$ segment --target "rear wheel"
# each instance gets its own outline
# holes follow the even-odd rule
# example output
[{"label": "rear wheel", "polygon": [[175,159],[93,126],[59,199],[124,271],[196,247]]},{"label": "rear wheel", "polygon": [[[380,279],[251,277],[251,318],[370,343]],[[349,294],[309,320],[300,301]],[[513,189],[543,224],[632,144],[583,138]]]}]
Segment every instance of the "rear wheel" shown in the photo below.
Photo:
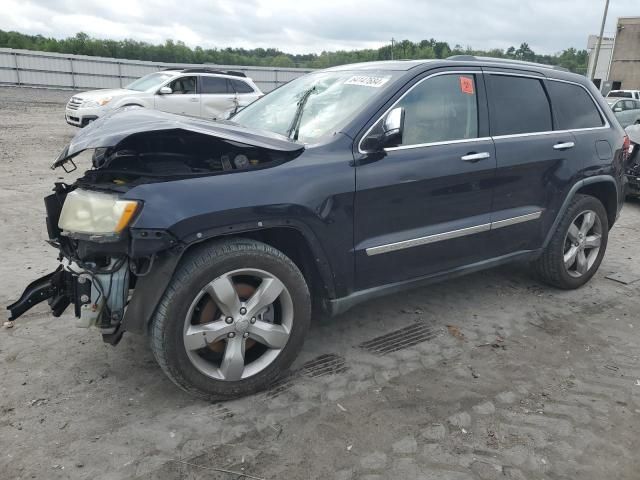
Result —
[{"label": "rear wheel", "polygon": [[234,239],[214,243],[194,250],[182,261],[158,307],[151,326],[151,346],[158,363],[173,382],[187,392],[206,399],[219,400],[250,394],[263,389],[294,361],[303,343],[310,319],[310,296],[304,277],[293,262],[281,252],[265,244],[252,240]]},{"label": "rear wheel", "polygon": [[536,268],[542,280],[554,286],[564,289],[575,289],[585,284],[596,272],[605,253],[608,239],[608,220],[606,212],[601,202],[594,197],[578,194],[574,198],[566,211],[543,254],[535,263]]}]

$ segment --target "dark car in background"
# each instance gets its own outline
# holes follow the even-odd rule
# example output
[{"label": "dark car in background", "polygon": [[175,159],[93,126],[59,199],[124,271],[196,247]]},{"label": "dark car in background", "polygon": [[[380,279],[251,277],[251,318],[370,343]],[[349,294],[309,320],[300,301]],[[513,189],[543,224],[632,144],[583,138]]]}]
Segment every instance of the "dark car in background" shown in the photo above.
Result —
[{"label": "dark car in background", "polygon": [[225,399],[266,388],[294,360],[308,331],[313,306],[337,315],[365,300],[518,260],[530,262],[539,277],[557,288],[574,289],[584,285],[598,270],[624,198],[624,168],[630,142],[596,88],[584,77],[545,65],[463,56],[445,60],[376,62],[342,66],[307,74],[264,96],[225,122],[207,122],[136,107],[109,113],[79,132],[54,164],[72,170],[81,151],[93,150],[92,166],[73,184],[59,183],[45,200],[50,243],[60,251],[60,268],[28,286],[21,298],[9,308],[14,319],[45,298],[57,317],[71,304],[81,325],[100,328],[104,340],[115,345],[125,331],[147,335],[160,368],[182,389],[206,399]]}]

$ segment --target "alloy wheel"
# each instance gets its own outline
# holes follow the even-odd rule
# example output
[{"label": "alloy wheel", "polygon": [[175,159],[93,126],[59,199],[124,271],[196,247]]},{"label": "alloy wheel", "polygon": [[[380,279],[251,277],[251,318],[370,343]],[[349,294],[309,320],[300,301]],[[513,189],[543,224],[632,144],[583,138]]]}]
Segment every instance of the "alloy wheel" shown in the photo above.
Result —
[{"label": "alloy wheel", "polygon": [[202,288],[190,306],[184,324],[183,339],[188,358],[200,372],[216,380],[237,381],[255,375],[271,364],[287,344],[293,323],[293,304],[291,296],[283,282],[267,271],[255,269],[239,269],[227,273],[216,278]]},{"label": "alloy wheel", "polygon": [[566,235],[564,243],[564,263],[567,273],[572,277],[577,278],[586,274],[592,267],[598,257],[602,241],[602,225],[599,216],[593,210],[587,210],[578,214],[572,222]]}]

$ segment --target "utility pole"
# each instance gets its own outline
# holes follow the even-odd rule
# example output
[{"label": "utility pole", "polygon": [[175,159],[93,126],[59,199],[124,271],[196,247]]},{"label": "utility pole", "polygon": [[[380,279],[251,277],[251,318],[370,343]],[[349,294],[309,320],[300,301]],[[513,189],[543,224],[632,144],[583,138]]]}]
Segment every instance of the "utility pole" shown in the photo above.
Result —
[{"label": "utility pole", "polygon": [[591,81],[594,81],[596,72],[602,41],[608,10],[609,4],[609,0],[606,0],[605,5],[600,32],[598,39],[594,56],[594,60],[593,67],[591,74]]},{"label": "utility pole", "polygon": [[393,37],[392,36],[391,43],[391,60],[394,60],[394,47],[395,41]]}]

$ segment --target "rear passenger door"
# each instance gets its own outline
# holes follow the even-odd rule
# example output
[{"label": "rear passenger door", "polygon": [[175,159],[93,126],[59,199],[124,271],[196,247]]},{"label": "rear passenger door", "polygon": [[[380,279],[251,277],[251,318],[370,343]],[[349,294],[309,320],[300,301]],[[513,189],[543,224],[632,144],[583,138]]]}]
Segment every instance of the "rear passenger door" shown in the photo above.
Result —
[{"label": "rear passenger door", "polygon": [[495,257],[521,251],[537,249],[542,245],[547,226],[551,224],[559,207],[558,202],[575,174],[580,168],[581,160],[576,153],[574,136],[568,131],[554,131],[551,105],[545,88],[544,77],[533,73],[531,75],[495,69],[486,69],[485,74],[488,90],[491,135],[495,144],[497,167],[492,219],[492,243]]},{"label": "rear passenger door", "polygon": [[230,80],[225,77],[205,76],[201,77],[202,92],[201,99],[201,117],[211,120],[225,119],[228,113],[235,109],[236,101],[236,95],[231,84]]}]

